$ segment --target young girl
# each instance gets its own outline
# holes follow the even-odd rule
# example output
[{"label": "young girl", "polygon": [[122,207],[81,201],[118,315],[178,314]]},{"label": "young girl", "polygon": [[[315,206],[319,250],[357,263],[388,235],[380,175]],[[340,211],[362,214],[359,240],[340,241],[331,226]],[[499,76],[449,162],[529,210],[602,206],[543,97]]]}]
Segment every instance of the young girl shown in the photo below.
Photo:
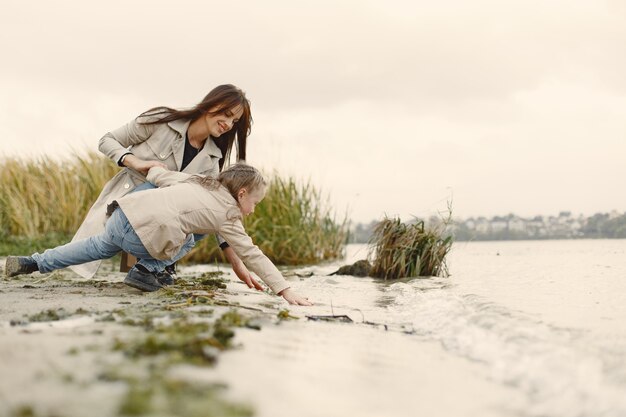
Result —
[{"label": "young girl", "polygon": [[[141,259],[128,273],[124,281],[128,285],[144,291],[155,291],[163,286],[165,267],[175,262],[191,250],[194,244],[193,234],[219,233],[228,243],[249,268],[254,272],[276,293],[292,304],[312,305],[307,298],[295,293],[275,266],[252,241],[243,228],[242,217],[250,214],[265,195],[266,183],[259,171],[249,165],[238,163],[221,172],[217,179],[167,170],[159,166],[151,167],[146,179],[160,188],[129,194],[113,202],[109,207],[110,217],[107,221],[103,233],[25,257],[8,256],[5,271],[8,277],[38,271],[44,273],[69,266],[111,257],[123,250]],[[260,287],[251,277],[246,282],[249,287]]]}]

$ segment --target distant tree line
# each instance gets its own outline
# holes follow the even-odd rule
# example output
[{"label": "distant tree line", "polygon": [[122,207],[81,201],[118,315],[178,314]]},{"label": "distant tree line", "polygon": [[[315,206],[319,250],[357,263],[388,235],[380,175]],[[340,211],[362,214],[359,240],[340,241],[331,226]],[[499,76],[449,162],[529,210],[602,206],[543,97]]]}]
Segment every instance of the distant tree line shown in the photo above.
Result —
[{"label": "distant tree line", "polygon": [[[566,239],[593,238],[609,238],[613,239],[626,238],[626,213],[620,214],[615,212],[609,213],[597,213],[589,217],[580,216],[576,218],[572,217],[570,212],[562,212],[557,216],[537,216],[526,219],[510,214],[506,216],[495,216],[489,219],[483,217],[466,219],[456,219],[446,227],[456,241],[517,240]],[[368,223],[358,223],[350,227],[348,243],[367,243],[372,235],[373,229],[379,221],[372,221]],[[433,216],[425,222],[431,225],[437,224],[442,220]]]},{"label": "distant tree line", "polygon": [[588,218],[586,222],[581,229],[581,231],[586,238],[626,238],[626,213],[616,217],[612,217],[607,213],[598,213]]}]

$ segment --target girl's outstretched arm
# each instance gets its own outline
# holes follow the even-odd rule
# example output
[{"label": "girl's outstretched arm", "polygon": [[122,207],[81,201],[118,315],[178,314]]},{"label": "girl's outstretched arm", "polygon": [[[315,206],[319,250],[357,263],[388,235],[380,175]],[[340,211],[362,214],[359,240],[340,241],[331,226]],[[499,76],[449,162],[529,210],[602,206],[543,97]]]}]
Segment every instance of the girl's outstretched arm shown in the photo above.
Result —
[{"label": "girl's outstretched arm", "polygon": [[290,284],[285,279],[280,272],[267,256],[253,243],[251,238],[246,233],[240,220],[236,220],[226,221],[219,230],[220,235],[226,240],[235,252],[252,272],[256,273],[273,292],[281,296],[291,304],[308,306],[313,304],[307,298],[299,295],[289,288]]}]

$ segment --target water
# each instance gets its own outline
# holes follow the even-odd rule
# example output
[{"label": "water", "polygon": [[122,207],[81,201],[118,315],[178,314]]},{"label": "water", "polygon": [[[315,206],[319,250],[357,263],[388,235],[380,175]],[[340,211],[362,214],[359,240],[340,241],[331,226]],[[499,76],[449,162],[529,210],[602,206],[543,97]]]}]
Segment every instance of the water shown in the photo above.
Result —
[{"label": "water", "polygon": [[[224,354],[217,368],[218,376],[230,385],[233,397],[253,403],[259,416],[466,416],[601,417],[626,416],[626,240],[580,240],[576,241],[546,241],[457,243],[449,258],[451,278],[417,279],[386,283],[367,278],[324,276],[338,265],[316,267],[314,277],[294,281],[294,287],[317,302],[313,308],[290,308],[292,314],[348,314],[357,324],[324,323],[302,320],[264,327],[262,331],[242,330],[236,338],[244,348]],[[364,246],[350,245],[347,262],[365,257]],[[256,295],[236,287],[238,293],[249,305]]]}]

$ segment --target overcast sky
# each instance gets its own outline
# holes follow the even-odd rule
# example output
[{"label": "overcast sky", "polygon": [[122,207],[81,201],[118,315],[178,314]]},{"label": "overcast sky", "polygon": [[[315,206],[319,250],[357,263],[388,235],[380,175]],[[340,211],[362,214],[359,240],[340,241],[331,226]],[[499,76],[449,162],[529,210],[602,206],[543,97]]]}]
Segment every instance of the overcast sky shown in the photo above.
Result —
[{"label": "overcast sky", "polygon": [[214,86],[230,82],[245,90],[253,106],[254,127],[249,141],[248,162],[265,170],[308,179],[322,189],[338,212],[360,222],[380,218],[382,214],[425,217],[443,210],[451,197],[454,216],[558,214],[562,209],[585,215],[626,208],[626,1],[556,0],[435,1],[430,0],[202,1],[56,1],[0,0],[0,154],[68,156],[72,150],[96,150],[99,138],[152,106],[193,106]]}]

